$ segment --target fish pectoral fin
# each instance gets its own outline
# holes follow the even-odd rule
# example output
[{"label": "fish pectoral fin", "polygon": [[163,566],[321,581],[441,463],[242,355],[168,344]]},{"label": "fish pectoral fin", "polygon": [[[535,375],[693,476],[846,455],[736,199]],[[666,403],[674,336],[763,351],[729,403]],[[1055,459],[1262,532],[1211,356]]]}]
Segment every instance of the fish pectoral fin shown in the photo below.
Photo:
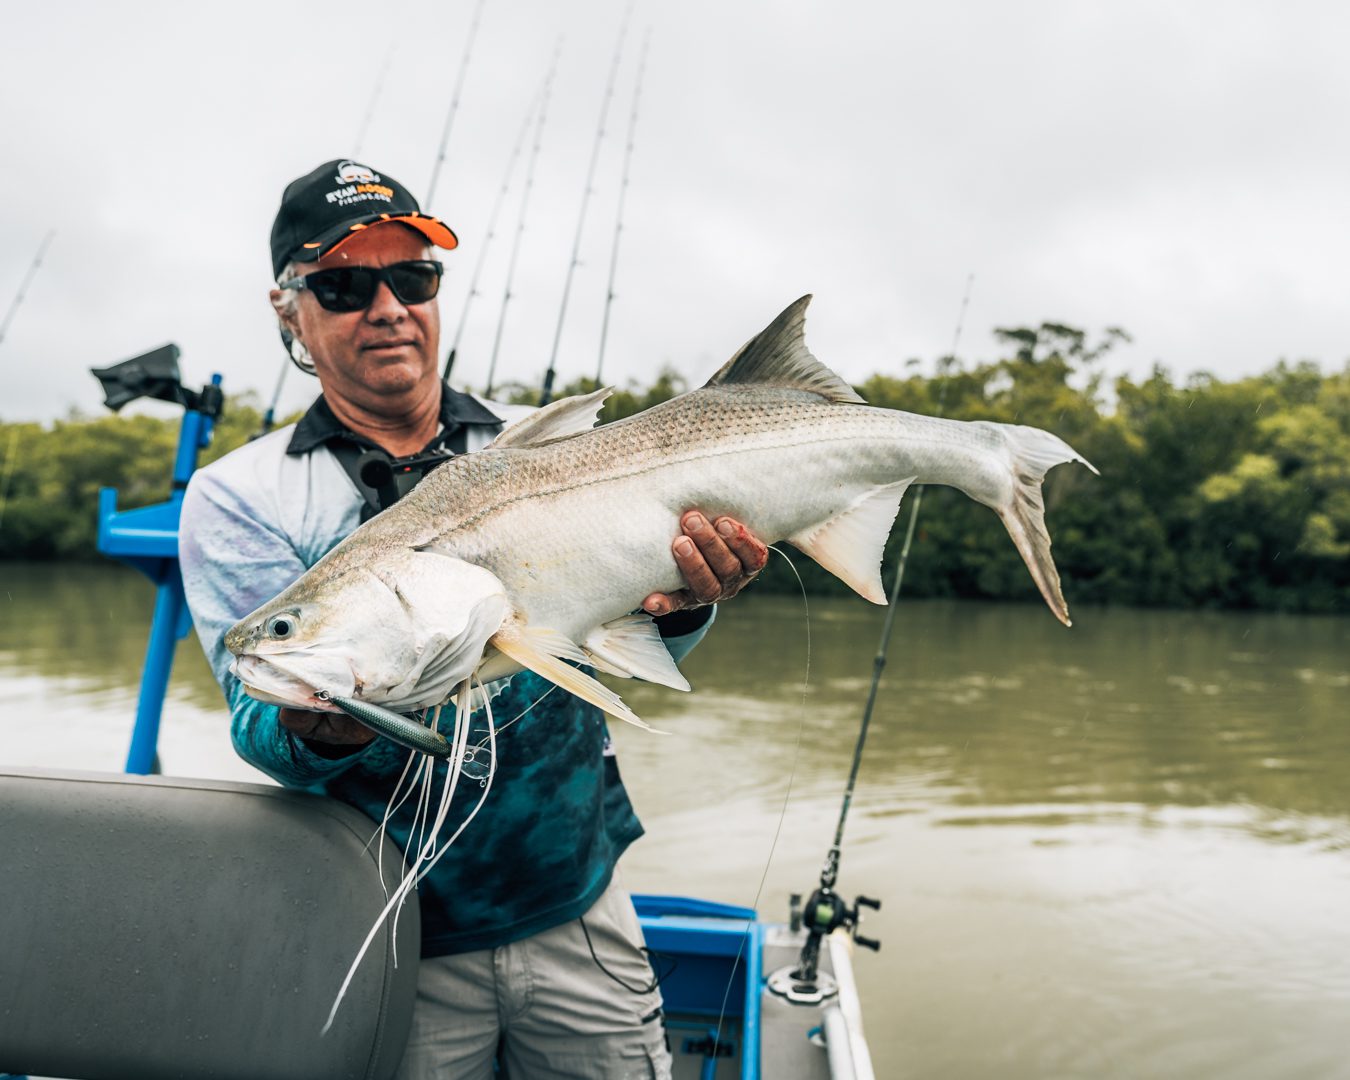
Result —
[{"label": "fish pectoral fin", "polygon": [[527,446],[591,430],[595,425],[602,405],[612,392],[612,388],[605,387],[587,395],[564,398],[554,402],[505,428],[489,445],[494,449]]},{"label": "fish pectoral fin", "polygon": [[870,490],[834,518],[789,537],[790,542],[870,602],[883,605],[887,602],[880,574],[882,555],[904,493],[916,478],[910,478]]},{"label": "fish pectoral fin", "polygon": [[626,615],[602,625],[588,635],[583,646],[594,666],[623,678],[634,677],[682,691],[690,691],[690,685],[678,669],[663,642],[653,618],[643,612]]},{"label": "fish pectoral fin", "polygon": [[650,731],[654,730],[629,709],[619,696],[592,677],[566,664],[563,659],[570,659],[589,664],[589,657],[567,637],[553,630],[526,628],[516,623],[505,626],[490,638],[490,644],[519,664],[614,717]]}]

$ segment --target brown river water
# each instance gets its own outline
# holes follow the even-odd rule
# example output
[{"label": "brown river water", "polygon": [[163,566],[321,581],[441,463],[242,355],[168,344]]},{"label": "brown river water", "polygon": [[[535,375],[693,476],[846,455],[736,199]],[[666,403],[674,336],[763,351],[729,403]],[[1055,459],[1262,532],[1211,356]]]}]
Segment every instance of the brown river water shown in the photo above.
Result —
[{"label": "brown river water", "polygon": [[[863,929],[884,944],[855,960],[878,1077],[1350,1077],[1350,620],[1261,614],[1078,609],[1070,631],[1037,606],[903,600],[845,838],[839,889],[883,899]],[[755,594],[724,607],[709,638],[685,664],[693,695],[627,682],[620,687],[639,713],[669,735],[615,730],[624,776],[649,833],[625,858],[625,879],[634,890],[698,894],[786,917],[788,893],[811,890],[835,828],[883,613],[858,599],[811,601]],[[136,574],[115,567],[0,564],[0,763],[119,770],[125,753],[154,594]],[[231,752],[223,705],[193,638],[181,645],[160,738],[164,770],[175,775],[261,780]]]}]

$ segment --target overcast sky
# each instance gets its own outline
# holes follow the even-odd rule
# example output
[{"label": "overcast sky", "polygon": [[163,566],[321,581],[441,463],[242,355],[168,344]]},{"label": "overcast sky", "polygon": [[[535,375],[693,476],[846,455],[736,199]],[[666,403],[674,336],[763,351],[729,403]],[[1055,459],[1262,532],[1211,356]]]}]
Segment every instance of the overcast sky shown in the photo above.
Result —
[{"label": "overcast sky", "polygon": [[[815,293],[807,334],[816,356],[853,380],[949,349],[967,276],[976,276],[960,352],[972,360],[995,356],[992,327],[1061,320],[1096,333],[1115,324],[1135,337],[1111,359],[1112,370],[1144,375],[1154,363],[1239,377],[1289,357],[1339,368],[1350,354],[1346,298],[1350,240],[1350,7],[1342,3],[1086,2],[807,3],[796,0],[637,0],[615,91],[558,361],[560,380],[594,372],[628,119],[643,31],[652,30],[606,363],[606,381],[644,380],[668,362],[697,383],[797,295]],[[0,42],[0,318],[49,228],[58,232],[0,349],[0,419],[53,419],[74,406],[96,413],[102,399],[88,371],[174,340],[189,384],[223,372],[227,391],[271,392],[283,360],[268,302],[270,225],[284,184],[328,158],[353,156],[425,197],[474,2],[4,4]],[[547,364],[605,83],[625,0],[486,0],[443,173],[428,207],[460,234],[442,293],[443,344],[453,335],[514,141],[560,35],[564,38],[500,361],[500,377],[538,383]],[[517,214],[523,160],[491,246],[455,373],[457,383],[484,384]],[[307,404],[316,383],[291,371],[282,408]],[[357,144],[386,55],[392,57],[363,142]]]}]

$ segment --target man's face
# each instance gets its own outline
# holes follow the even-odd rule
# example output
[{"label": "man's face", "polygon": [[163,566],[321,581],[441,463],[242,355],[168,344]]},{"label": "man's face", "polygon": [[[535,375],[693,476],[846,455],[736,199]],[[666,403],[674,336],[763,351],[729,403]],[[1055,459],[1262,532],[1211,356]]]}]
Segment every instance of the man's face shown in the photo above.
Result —
[{"label": "man's face", "polygon": [[[435,299],[422,304],[403,305],[385,282],[381,282],[368,309],[343,314],[324,310],[309,290],[299,290],[295,320],[287,323],[293,334],[307,347],[326,396],[338,396],[375,413],[403,409],[409,393],[438,386],[439,308]],[[404,261],[432,258],[427,244],[419,234],[392,221],[365,229],[315,263],[305,265],[304,274],[330,268],[360,266],[381,267]]]}]

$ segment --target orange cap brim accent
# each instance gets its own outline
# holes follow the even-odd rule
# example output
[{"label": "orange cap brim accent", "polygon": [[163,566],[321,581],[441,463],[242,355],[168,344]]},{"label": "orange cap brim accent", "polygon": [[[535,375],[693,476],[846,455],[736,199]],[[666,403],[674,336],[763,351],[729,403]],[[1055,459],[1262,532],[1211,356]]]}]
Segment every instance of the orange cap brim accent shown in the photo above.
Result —
[{"label": "orange cap brim accent", "polygon": [[391,223],[400,224],[416,230],[423,234],[431,244],[450,251],[458,246],[458,240],[452,230],[438,219],[417,213],[395,215],[382,214],[375,222],[355,223],[350,226],[349,232],[321,254],[326,255],[336,250],[356,233],[370,227]]}]

